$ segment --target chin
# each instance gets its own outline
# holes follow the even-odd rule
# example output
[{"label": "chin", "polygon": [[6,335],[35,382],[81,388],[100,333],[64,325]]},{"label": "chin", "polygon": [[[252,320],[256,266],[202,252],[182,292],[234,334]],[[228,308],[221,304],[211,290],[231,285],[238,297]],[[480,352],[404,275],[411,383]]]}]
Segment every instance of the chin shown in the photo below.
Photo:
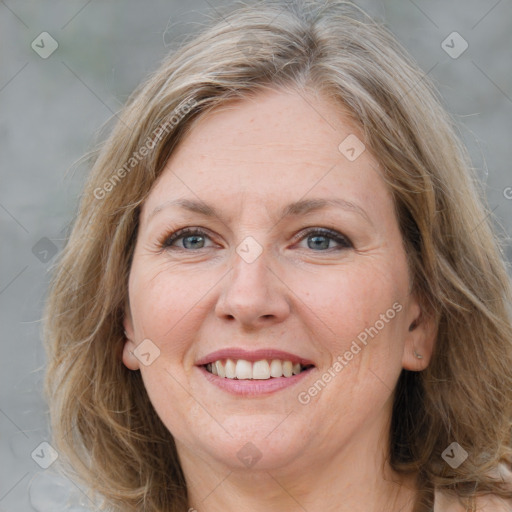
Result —
[{"label": "chin", "polygon": [[[249,415],[242,417],[232,417],[222,423],[227,432],[222,431],[222,435],[208,436],[208,440],[203,437],[199,440],[191,441],[194,451],[199,450],[208,454],[214,460],[223,464],[233,471],[245,470],[258,471],[266,471],[275,470],[292,464],[302,453],[304,445],[308,444],[298,425],[284,425],[290,420],[284,415],[267,414],[269,415]],[[204,442],[209,440],[209,445]]]}]

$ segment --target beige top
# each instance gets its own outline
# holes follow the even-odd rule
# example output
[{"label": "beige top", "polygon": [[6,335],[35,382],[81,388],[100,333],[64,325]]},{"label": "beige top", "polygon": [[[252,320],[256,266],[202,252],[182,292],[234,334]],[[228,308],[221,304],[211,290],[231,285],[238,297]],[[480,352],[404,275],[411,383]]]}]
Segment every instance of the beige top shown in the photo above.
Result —
[{"label": "beige top", "polygon": [[433,512],[508,512],[512,512],[512,500],[504,500],[500,498],[487,496],[477,500],[476,508],[473,509],[462,506],[457,498],[448,497],[436,492],[435,495],[435,502]]},{"label": "beige top", "polygon": [[[436,491],[433,512],[512,512],[512,500],[507,500],[494,496],[487,496],[479,498],[476,502],[476,508],[468,509],[461,505],[459,500],[455,497]],[[512,488],[512,468],[503,463],[498,467],[497,476],[502,477],[504,481],[509,482]]]}]

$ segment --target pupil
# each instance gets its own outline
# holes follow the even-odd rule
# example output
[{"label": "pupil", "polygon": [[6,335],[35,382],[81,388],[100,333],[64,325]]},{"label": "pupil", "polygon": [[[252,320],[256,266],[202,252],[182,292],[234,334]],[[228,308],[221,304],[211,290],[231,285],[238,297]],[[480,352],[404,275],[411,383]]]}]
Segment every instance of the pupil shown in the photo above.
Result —
[{"label": "pupil", "polygon": [[311,244],[308,243],[309,248],[314,249],[323,248],[327,249],[329,246],[329,240],[327,237],[323,236],[313,236],[309,238],[311,239],[309,240],[315,241]]},{"label": "pupil", "polygon": [[[193,235],[184,238],[184,244],[185,248],[197,247],[196,243],[199,241],[200,241],[204,238],[201,236]],[[192,240],[192,243],[187,246],[187,240]]]}]

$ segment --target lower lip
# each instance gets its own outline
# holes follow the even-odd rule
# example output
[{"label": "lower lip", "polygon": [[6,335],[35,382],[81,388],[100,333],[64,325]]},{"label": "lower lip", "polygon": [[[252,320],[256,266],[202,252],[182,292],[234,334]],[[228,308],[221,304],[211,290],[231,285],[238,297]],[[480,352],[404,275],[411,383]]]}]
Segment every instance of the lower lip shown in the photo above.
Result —
[{"label": "lower lip", "polygon": [[232,379],[220,377],[209,372],[202,366],[198,368],[208,381],[225,391],[238,396],[261,396],[271,394],[294,385],[309,375],[314,368],[310,368],[298,374],[287,377],[272,378],[264,380],[253,379],[244,380]]}]

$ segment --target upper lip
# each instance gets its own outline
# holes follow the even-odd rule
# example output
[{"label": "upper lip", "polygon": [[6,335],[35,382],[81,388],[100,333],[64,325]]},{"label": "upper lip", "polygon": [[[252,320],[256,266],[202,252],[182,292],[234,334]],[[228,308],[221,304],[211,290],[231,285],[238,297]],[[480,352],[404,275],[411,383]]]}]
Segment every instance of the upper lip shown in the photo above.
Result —
[{"label": "upper lip", "polygon": [[290,361],[294,364],[299,363],[304,366],[315,364],[311,361],[291,353],[284,351],[272,349],[260,349],[251,351],[241,348],[224,348],[211,353],[197,360],[195,364],[199,366],[205,365],[219,360],[226,359],[236,360],[241,359],[253,362],[261,360],[271,360],[276,359],[284,361]]}]

